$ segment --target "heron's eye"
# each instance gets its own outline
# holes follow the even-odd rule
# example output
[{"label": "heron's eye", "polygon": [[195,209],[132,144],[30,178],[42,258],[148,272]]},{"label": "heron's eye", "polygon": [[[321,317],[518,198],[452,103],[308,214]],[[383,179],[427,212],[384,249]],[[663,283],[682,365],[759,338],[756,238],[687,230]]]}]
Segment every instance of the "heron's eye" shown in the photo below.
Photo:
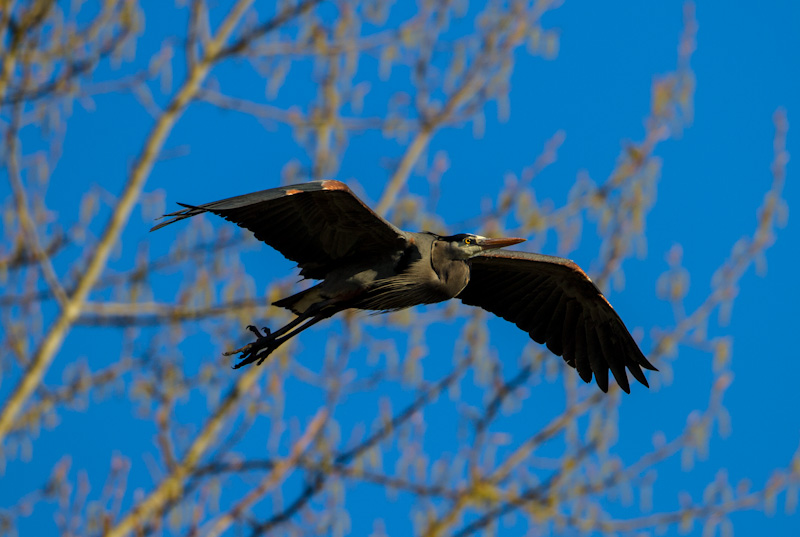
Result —
[{"label": "heron's eye", "polygon": [[475,241],[472,238],[468,237],[464,239],[464,243],[469,245],[470,244],[471,244]]}]

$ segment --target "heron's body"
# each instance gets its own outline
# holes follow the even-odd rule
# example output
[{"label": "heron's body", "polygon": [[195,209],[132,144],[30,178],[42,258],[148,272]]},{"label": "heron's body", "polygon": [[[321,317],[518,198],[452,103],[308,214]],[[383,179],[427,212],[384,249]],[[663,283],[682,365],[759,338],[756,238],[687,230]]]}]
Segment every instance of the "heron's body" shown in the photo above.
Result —
[{"label": "heron's body", "polygon": [[329,301],[332,307],[382,311],[398,310],[422,304],[438,303],[455,297],[468,285],[470,272],[468,259],[448,259],[442,254],[446,249],[445,242],[439,236],[428,233],[407,233],[408,243],[402,251],[374,259],[367,263],[359,262],[332,270],[322,282],[308,290],[278,301],[275,305],[288,308],[296,314],[305,313],[309,307],[324,301]]},{"label": "heron's body", "polygon": [[235,367],[261,362],[279,345],[310,326],[345,309],[391,311],[458,298],[466,304],[478,306],[514,323],[579,371],[582,379],[589,383],[593,374],[600,388],[607,391],[609,368],[622,389],[629,391],[625,367],[644,385],[648,385],[641,368],[653,369],[607,300],[580,268],[569,260],[545,255],[499,250],[524,239],[491,239],[469,234],[447,236],[401,231],[366,207],[344,184],[337,181],[319,181],[268,190],[185,209],[168,215],[174,218],[152,229],[205,212],[212,212],[253,231],[256,236],[299,264],[302,277],[322,280],[318,285],[274,303],[294,312],[298,317],[276,332],[262,336],[258,330],[249,326],[259,339],[239,350],[242,359]]}]

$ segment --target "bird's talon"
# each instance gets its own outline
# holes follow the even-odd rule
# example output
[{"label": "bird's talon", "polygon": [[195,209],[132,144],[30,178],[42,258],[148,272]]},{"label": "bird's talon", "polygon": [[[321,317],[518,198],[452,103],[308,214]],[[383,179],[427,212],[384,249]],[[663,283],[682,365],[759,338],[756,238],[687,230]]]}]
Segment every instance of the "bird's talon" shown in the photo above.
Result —
[{"label": "bird's talon", "polygon": [[253,333],[259,340],[264,339],[270,337],[271,333],[270,329],[267,327],[262,327],[263,335],[256,326],[252,325],[247,325],[246,329]]},{"label": "bird's talon", "polygon": [[278,345],[274,344],[275,338],[268,327],[262,327],[261,331],[254,325],[247,325],[246,329],[251,332],[257,337],[256,341],[249,343],[238,349],[224,352],[223,355],[228,356],[240,354],[238,362],[231,367],[234,369],[238,369],[256,361],[256,365],[261,365],[271,353]]},{"label": "bird's talon", "polygon": [[255,325],[249,325],[245,328],[253,333],[260,340],[263,336],[264,337],[259,330]]}]

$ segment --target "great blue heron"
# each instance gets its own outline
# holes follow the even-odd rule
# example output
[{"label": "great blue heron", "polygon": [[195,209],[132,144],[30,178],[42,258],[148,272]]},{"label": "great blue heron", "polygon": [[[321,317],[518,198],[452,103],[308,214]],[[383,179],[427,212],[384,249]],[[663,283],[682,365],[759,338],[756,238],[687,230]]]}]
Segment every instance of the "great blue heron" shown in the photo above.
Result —
[{"label": "great blue heron", "polygon": [[155,226],[152,230],[209,211],[253,232],[259,238],[299,265],[301,277],[322,280],[315,286],[273,303],[294,312],[297,317],[279,330],[262,334],[255,326],[247,326],[257,337],[256,341],[225,355],[241,354],[235,369],[257,361],[259,366],[278,346],[307,328],[345,309],[391,311],[458,298],[465,304],[477,306],[516,324],[538,343],[544,343],[555,354],[561,356],[588,384],[593,374],[600,389],[608,391],[608,369],[625,392],[630,390],[625,368],[643,385],[649,386],[641,368],[654,370],[611,305],[580,267],[568,259],[538,254],[498,249],[525,241],[519,238],[487,238],[471,234],[443,235],[402,231],[374,212],[340,181],[326,180],[270,189],[197,206],[181,204],[185,209],[163,216],[172,218]]}]

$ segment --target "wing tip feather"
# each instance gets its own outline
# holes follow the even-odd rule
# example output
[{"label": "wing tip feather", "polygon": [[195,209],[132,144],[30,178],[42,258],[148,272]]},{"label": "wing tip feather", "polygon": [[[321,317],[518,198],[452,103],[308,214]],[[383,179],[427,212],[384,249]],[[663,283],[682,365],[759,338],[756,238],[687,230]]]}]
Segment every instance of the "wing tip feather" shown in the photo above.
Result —
[{"label": "wing tip feather", "polygon": [[171,219],[160,223],[152,227],[149,231],[151,232],[155,231],[175,222],[200,214],[204,212],[208,212],[207,208],[187,204],[179,202],[176,203],[185,208],[171,213],[167,213],[157,219],[173,217]]}]

